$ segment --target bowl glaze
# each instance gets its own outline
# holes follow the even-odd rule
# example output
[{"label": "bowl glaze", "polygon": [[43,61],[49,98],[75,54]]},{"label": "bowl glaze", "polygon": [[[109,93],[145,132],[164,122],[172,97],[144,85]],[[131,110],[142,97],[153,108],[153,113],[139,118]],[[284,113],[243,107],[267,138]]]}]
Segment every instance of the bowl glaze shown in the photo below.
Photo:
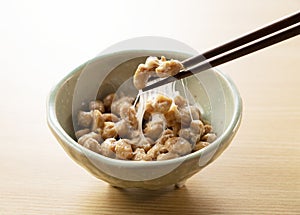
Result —
[{"label": "bowl glaze", "polygon": [[[189,178],[211,163],[228,147],[235,135],[240,125],[242,113],[242,102],[238,91],[235,85],[228,76],[215,69],[212,69],[185,79],[185,83],[193,98],[201,107],[202,114],[205,120],[210,121],[217,135],[217,139],[208,146],[200,150],[182,157],[174,159],[162,161],[127,161],[108,158],[93,152],[83,147],[76,142],[72,114],[79,110],[82,100],[88,101],[97,97],[102,97],[108,93],[115,91],[122,83],[130,78],[135,70],[138,64],[144,62],[146,56],[152,55],[157,56],[163,55],[167,57],[182,60],[190,56],[189,54],[164,51],[132,50],[112,53],[100,56],[85,63],[74,70],[65,77],[51,90],[47,103],[47,121],[50,129],[66,153],[78,164],[94,176],[102,180],[107,182],[113,186],[125,188],[135,187],[149,189],[157,189],[171,185],[181,186]],[[117,65],[113,71],[107,68],[108,63],[111,66],[115,64]],[[100,77],[102,81],[101,87],[97,82]],[[95,86],[91,86],[92,81]]]}]

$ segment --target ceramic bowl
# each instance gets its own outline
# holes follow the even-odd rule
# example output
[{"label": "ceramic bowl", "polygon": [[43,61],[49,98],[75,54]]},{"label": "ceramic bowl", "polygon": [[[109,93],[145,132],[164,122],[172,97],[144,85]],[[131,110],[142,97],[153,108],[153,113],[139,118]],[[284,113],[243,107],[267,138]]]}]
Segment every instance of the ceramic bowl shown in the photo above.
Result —
[{"label": "ceramic bowl", "polygon": [[217,135],[217,139],[207,147],[182,157],[169,160],[159,161],[128,161],[109,158],[93,152],[83,147],[76,142],[73,119],[74,114],[79,110],[82,103],[105,95],[114,91],[131,77],[135,70],[138,64],[145,61],[146,56],[159,56],[163,55],[169,58],[182,60],[190,56],[189,54],[164,51],[130,50],[132,51],[117,52],[100,56],[83,64],[70,73],[59,82],[51,91],[47,103],[47,120],[49,127],[56,138],[67,154],[78,164],[94,176],[116,187],[127,188],[135,187],[149,189],[157,189],[171,185],[181,186],[189,178],[211,163],[228,147],[235,135],[240,125],[242,112],[242,102],[238,91],[235,85],[229,77],[216,69],[211,69],[185,79],[185,84],[192,98],[201,108],[203,118],[211,123]]}]

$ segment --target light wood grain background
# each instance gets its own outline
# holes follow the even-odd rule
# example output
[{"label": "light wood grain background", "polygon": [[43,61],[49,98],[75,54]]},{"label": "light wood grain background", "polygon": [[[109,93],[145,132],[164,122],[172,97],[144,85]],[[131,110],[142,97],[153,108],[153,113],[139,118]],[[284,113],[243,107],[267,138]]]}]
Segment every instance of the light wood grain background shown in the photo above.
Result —
[{"label": "light wood grain background", "polygon": [[0,96],[1,100],[0,111],[0,214],[248,214],[300,214],[300,82],[300,37],[286,41],[264,50],[219,67],[224,72],[229,74],[240,90],[244,105],[243,118],[239,132],[233,142],[220,158],[201,172],[191,178],[183,189],[168,188],[157,191],[115,189],[91,176],[71,160],[62,149],[51,134],[46,124],[46,98],[52,86],[61,78],[78,65],[93,57],[106,47],[122,40],[138,36],[159,35],[173,38],[188,44],[201,52],[261,26],[267,23],[300,9],[300,0],[258,1],[260,0],[195,1],[46,1],[2,1],[0,8],[0,51],[1,73]]}]

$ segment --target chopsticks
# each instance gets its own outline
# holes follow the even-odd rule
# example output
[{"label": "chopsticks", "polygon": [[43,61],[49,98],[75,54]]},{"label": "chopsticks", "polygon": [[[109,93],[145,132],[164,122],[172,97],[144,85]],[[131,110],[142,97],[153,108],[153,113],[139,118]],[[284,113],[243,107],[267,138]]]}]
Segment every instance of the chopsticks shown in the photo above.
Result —
[{"label": "chopsticks", "polygon": [[169,77],[161,80],[153,84],[146,86],[142,91],[147,91],[149,90],[177,80],[182,79],[206,70],[233,60],[254,52],[267,47],[275,44],[300,34],[300,11],[284,18],[236,39],[210,50],[202,54],[187,59],[182,62],[186,70],[180,72],[174,76]]}]

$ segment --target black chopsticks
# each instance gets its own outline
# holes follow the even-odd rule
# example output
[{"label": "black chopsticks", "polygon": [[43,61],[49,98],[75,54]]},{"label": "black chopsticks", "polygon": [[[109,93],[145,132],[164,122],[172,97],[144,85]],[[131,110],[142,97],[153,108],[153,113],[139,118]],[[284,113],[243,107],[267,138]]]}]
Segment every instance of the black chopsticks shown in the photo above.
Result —
[{"label": "black chopsticks", "polygon": [[166,78],[155,83],[145,87],[142,91],[147,91],[154,88],[192,75],[206,70],[233,60],[246,55],[267,47],[275,44],[300,34],[300,13],[299,11],[291,15],[243,36],[208,51],[200,55],[195,56],[185,60],[182,63],[186,69],[186,70],[178,73],[177,75]]}]

